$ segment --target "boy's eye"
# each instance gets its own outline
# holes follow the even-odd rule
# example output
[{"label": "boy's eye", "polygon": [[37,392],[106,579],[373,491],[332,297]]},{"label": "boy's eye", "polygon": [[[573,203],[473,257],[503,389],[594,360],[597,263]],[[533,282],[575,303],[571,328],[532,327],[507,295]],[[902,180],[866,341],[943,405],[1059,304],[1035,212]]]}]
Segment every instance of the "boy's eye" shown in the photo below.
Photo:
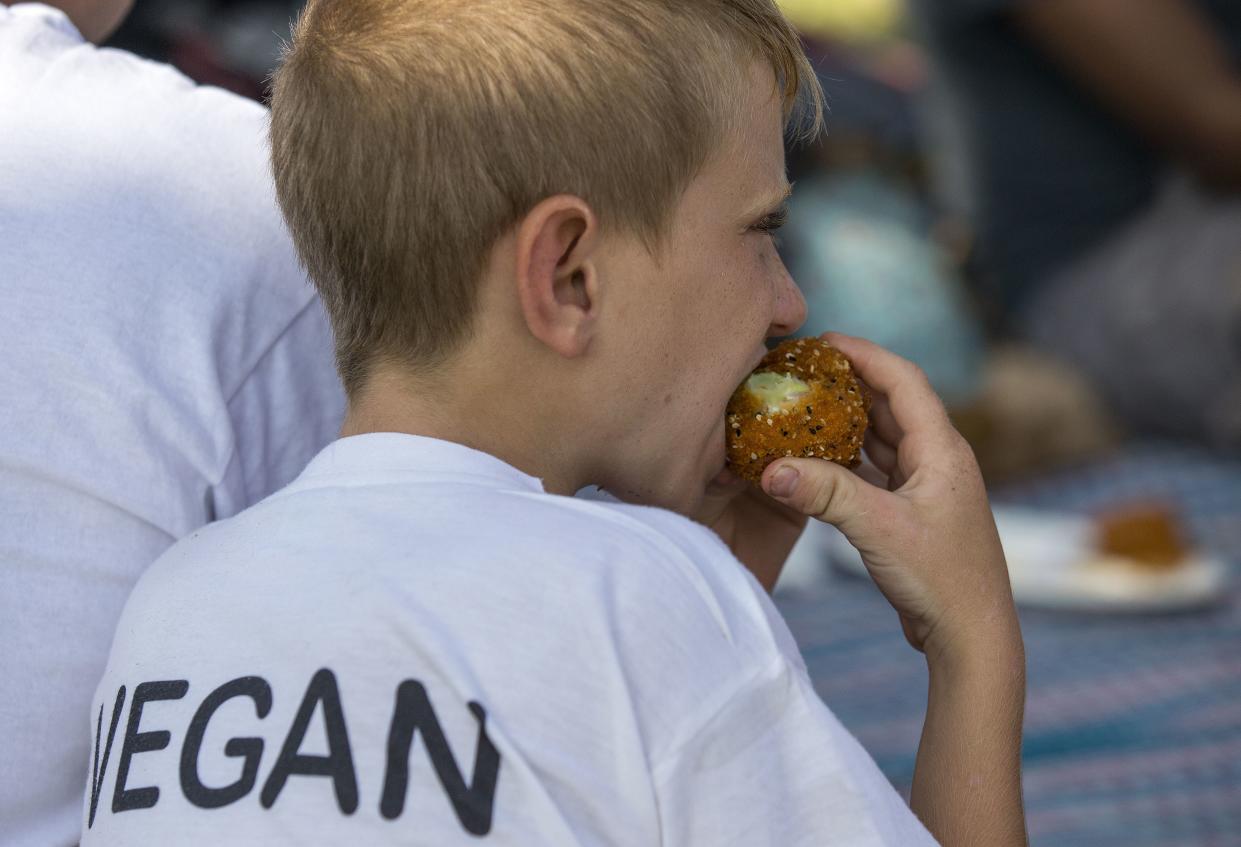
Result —
[{"label": "boy's eye", "polygon": [[773,233],[780,228],[787,222],[788,212],[788,206],[782,206],[781,208],[761,219],[753,228],[764,232]]}]

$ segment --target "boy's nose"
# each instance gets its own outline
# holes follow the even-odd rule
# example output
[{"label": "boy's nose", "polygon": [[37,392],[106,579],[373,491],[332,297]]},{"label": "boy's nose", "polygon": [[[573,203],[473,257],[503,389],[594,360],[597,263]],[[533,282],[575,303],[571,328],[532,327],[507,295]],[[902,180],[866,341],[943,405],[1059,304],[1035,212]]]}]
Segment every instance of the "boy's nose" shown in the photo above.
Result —
[{"label": "boy's nose", "polygon": [[777,300],[772,322],[768,336],[782,336],[791,335],[797,331],[805,321],[807,316],[807,306],[804,296],[787,271],[782,268],[776,294]]}]

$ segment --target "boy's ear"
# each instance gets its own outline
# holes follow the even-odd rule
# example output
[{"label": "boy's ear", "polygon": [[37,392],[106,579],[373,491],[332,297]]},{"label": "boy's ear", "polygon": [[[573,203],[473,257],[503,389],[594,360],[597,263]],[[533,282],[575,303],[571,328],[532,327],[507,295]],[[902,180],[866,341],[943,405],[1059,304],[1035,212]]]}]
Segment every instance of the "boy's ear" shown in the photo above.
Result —
[{"label": "boy's ear", "polygon": [[596,329],[600,291],[596,264],[599,239],[599,227],[595,214],[582,199],[569,195],[557,195],[540,201],[522,220],[516,233],[517,295],[525,322],[531,334],[560,355],[571,358],[585,351]]}]

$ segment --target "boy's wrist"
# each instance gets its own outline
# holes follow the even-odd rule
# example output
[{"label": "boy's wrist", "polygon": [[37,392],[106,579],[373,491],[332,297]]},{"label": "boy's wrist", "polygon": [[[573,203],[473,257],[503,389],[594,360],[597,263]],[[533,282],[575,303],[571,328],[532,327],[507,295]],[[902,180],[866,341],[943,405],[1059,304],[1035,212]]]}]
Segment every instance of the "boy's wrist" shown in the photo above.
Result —
[{"label": "boy's wrist", "polygon": [[989,680],[997,684],[1025,687],[1025,658],[1024,645],[1019,626],[1014,617],[1011,621],[975,627],[961,632],[939,643],[928,643],[924,651],[933,686],[937,679],[954,684],[967,680]]}]

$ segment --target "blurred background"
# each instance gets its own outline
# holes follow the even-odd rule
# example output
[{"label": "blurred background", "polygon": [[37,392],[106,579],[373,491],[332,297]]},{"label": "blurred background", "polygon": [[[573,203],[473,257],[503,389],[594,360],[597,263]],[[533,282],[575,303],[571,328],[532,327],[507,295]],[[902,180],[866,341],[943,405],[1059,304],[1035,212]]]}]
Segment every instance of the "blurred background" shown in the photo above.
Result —
[{"label": "blurred background", "polygon": [[[990,486],[1026,633],[1029,667],[1025,782],[1031,837],[1035,845],[1241,845],[1241,618],[1234,595],[1241,554],[1241,1],[1213,0],[782,0],[801,32],[829,99],[828,133],[813,145],[788,151],[795,192],[781,249],[810,306],[805,334],[835,329],[872,338],[921,364],[974,448]],[[851,551],[827,528],[803,538],[777,594],[820,692],[902,791],[908,791],[925,699],[925,670]],[[191,77],[259,100],[299,3],[288,0],[140,0],[111,45],[174,64]]]}]

